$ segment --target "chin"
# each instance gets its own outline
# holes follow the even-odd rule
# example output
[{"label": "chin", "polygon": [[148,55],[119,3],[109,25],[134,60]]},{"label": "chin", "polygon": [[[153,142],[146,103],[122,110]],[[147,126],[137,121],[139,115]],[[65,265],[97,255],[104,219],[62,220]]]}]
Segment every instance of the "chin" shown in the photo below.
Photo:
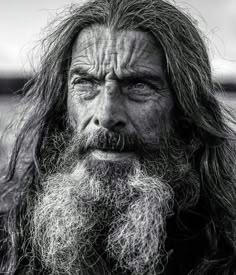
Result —
[{"label": "chin", "polygon": [[[95,178],[100,181],[110,183],[119,181],[120,179],[125,180],[129,177],[133,175],[136,167],[139,166],[139,161],[137,157],[134,153],[127,153],[111,152],[98,150],[94,150],[86,154],[83,158],[83,163],[87,172],[90,176]],[[75,170],[76,172],[77,168],[76,166]]]}]

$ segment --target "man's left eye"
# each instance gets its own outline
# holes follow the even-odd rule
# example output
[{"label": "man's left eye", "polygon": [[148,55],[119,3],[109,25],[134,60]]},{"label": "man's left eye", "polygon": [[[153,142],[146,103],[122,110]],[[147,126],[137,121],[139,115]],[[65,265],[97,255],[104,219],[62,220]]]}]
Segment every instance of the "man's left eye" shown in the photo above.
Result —
[{"label": "man's left eye", "polygon": [[128,86],[128,90],[135,89],[140,89],[140,90],[144,89],[147,85],[146,84],[142,82],[138,82],[138,83],[129,84]]},{"label": "man's left eye", "polygon": [[126,84],[123,89],[124,94],[126,94],[130,100],[136,101],[138,102],[142,102],[147,100],[154,96],[155,92],[155,90],[152,86],[151,84],[145,82],[139,81],[134,81],[134,82]]}]

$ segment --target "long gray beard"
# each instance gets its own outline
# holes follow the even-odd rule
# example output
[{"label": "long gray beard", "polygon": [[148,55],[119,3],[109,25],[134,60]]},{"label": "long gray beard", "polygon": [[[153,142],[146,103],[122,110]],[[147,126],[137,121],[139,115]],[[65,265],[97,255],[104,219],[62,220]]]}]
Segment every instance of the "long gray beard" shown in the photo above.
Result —
[{"label": "long gray beard", "polygon": [[52,274],[107,274],[117,274],[160,274],[164,269],[168,256],[164,246],[166,238],[166,220],[173,212],[173,190],[162,178],[152,175],[137,160],[125,166],[127,171],[125,176],[118,176],[118,167],[113,178],[108,181],[106,175],[107,171],[93,169],[93,177],[86,167],[86,161],[80,161],[73,173],[57,173],[47,178],[43,185],[43,191],[38,197],[33,213],[32,234],[34,253],[39,256],[44,267]]}]

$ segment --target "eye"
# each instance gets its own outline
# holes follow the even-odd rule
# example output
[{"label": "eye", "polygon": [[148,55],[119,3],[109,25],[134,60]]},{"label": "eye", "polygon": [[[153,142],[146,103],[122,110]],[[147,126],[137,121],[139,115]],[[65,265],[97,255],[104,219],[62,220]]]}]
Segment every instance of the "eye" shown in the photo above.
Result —
[{"label": "eye", "polygon": [[146,84],[142,82],[139,82],[135,83],[129,84],[127,88],[129,89],[127,90],[138,89],[143,90],[145,88]]},{"label": "eye", "polygon": [[73,89],[75,94],[82,98],[86,100],[92,99],[97,95],[99,86],[97,82],[93,79],[83,78],[75,78],[72,82]]},{"label": "eye", "polygon": [[155,97],[156,93],[156,89],[155,88],[152,84],[145,80],[141,79],[129,79],[125,84],[124,82],[123,91],[123,92],[130,100],[140,102],[144,102],[150,100]]},{"label": "eye", "polygon": [[74,85],[88,86],[92,86],[94,84],[93,81],[94,80],[88,79],[83,78],[81,79],[75,78],[72,82],[73,85],[76,86]]}]

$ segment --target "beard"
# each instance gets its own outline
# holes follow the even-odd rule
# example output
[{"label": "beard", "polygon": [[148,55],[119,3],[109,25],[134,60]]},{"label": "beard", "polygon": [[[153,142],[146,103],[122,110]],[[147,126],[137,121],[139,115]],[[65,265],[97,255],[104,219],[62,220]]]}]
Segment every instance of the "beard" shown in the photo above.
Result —
[{"label": "beard", "polygon": [[[165,250],[165,242],[167,237],[166,226],[167,220],[173,213],[174,205],[177,199],[179,207],[186,207],[195,203],[198,197],[198,185],[192,182],[197,180],[186,157],[186,151],[174,138],[168,138],[155,144],[145,144],[136,137],[99,130],[93,135],[74,135],[66,145],[66,151],[62,153],[53,173],[47,176],[42,185],[42,191],[36,199],[33,214],[31,230],[33,249],[45,268],[51,274],[158,274],[162,273],[168,260],[169,251]],[[94,159],[91,153],[93,149],[112,150],[120,152],[135,152],[135,157],[122,161],[105,161]],[[183,181],[185,186],[183,195]]]}]

